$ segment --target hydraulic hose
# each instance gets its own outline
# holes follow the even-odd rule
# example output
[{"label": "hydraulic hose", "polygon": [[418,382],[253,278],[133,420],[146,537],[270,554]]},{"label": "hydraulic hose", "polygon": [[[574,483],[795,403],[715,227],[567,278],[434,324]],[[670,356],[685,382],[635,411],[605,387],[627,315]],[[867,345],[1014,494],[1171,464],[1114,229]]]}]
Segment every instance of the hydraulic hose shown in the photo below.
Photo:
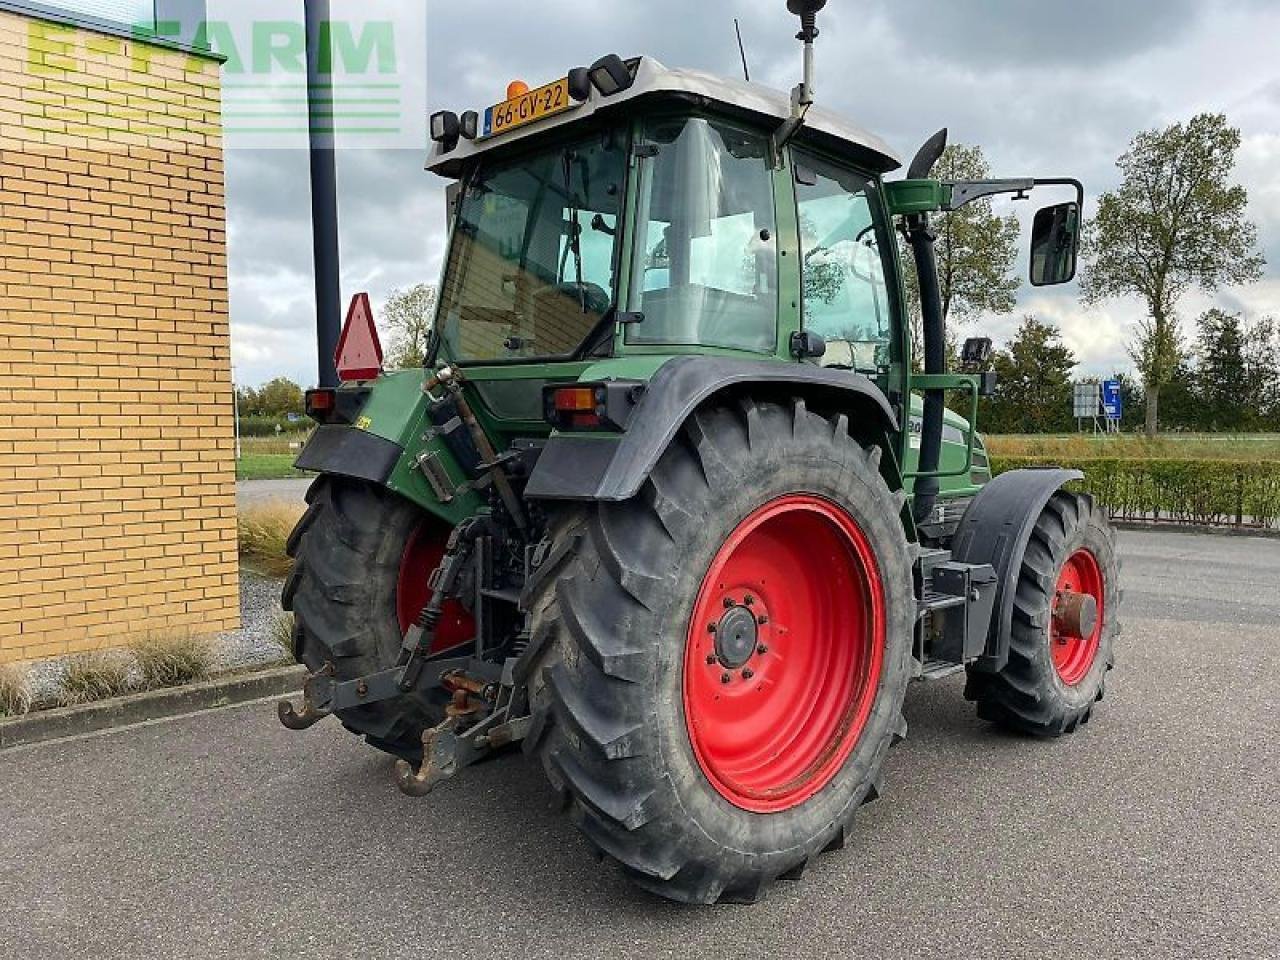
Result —
[{"label": "hydraulic hose", "polygon": [[[936,237],[930,229],[927,214],[918,214],[907,218],[907,234],[914,258],[920,294],[923,331],[924,371],[927,376],[946,373],[946,353],[945,330],[935,248]],[[917,477],[914,489],[913,514],[917,524],[925,522],[933,511],[940,487],[937,476],[927,476],[937,472],[940,464],[945,405],[944,390],[927,388],[924,392],[922,432],[917,472],[922,475]]]}]

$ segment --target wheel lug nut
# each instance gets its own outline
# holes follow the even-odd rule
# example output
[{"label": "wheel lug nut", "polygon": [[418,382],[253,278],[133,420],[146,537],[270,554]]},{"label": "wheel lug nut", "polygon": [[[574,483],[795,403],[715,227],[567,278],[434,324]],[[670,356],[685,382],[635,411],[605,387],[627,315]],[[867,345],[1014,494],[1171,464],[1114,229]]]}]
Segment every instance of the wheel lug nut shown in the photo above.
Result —
[{"label": "wheel lug nut", "polygon": [[757,623],[762,626],[768,624],[769,618],[765,615],[761,615],[757,617]]},{"label": "wheel lug nut", "polygon": [[707,629],[708,633],[714,634],[717,630],[717,624],[714,622],[708,624]]},{"label": "wheel lug nut", "polygon": [[744,604],[747,606],[751,606],[754,604],[755,600],[753,596],[748,594],[744,599]]},{"label": "wheel lug nut", "polygon": [[750,681],[754,676],[754,672],[748,668],[743,670],[741,675],[743,680]]},{"label": "wheel lug nut", "polygon": [[721,680],[722,684],[729,684],[732,678],[728,671],[722,674]]},{"label": "wheel lug nut", "polygon": [[707,665],[715,665],[718,659],[716,655],[713,653],[707,655],[706,660]]},{"label": "wheel lug nut", "polygon": [[731,609],[736,606],[736,603],[732,597],[724,597],[723,604],[726,609]]},{"label": "wheel lug nut", "polygon": [[764,644],[760,644],[757,648],[757,653],[762,656],[767,654],[769,650],[768,646]]}]

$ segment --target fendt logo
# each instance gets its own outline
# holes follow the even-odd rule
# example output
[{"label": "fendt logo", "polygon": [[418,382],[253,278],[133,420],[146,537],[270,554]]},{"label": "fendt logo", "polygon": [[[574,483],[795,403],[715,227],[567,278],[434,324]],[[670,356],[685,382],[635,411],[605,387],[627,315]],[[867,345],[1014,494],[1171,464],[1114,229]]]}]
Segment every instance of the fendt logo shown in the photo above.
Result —
[{"label": "fendt logo", "polygon": [[30,74],[56,78],[73,88],[105,58],[128,75],[111,70],[86,85],[123,105],[106,120],[90,111],[79,130],[66,129],[67,134],[117,138],[120,133],[161,137],[170,128],[154,124],[162,103],[150,112],[143,101],[165,83],[176,66],[189,74],[208,73],[208,60],[194,51],[212,52],[220,58],[221,128],[204,131],[225,135],[228,147],[305,149],[313,132],[334,136],[340,146],[371,148],[426,148],[426,38],[425,5],[408,5],[389,0],[369,0],[360,4],[361,15],[336,17],[322,26],[318,38],[319,77],[310,83],[307,70],[307,36],[300,2],[228,0],[217,5],[221,17],[194,24],[165,21],[133,25],[130,38],[102,35],[64,25],[33,21],[29,24],[27,69]]}]

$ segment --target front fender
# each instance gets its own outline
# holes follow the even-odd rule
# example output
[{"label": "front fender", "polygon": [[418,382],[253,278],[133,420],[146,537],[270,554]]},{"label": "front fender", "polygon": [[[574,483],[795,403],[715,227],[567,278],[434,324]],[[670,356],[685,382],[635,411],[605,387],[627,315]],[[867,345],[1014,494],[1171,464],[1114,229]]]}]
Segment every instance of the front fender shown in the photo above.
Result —
[{"label": "front fender", "polygon": [[1007,665],[1014,601],[1023,558],[1035,524],[1051,498],[1069,482],[1084,479],[1082,471],[1062,469],[1029,469],[1006,472],[988,483],[969,506],[957,530],[952,547],[952,560],[971,564],[990,564],[997,573],[997,593],[984,656],[977,663],[977,669],[987,672],[999,672]]},{"label": "front fender", "polygon": [[559,434],[547,442],[525,492],[530,499],[585,501],[625,501],[635,496],[687,419],[697,408],[715,396],[737,388],[788,389],[793,395],[818,396],[836,408],[861,411],[874,420],[878,433],[892,435],[898,431],[897,419],[886,397],[873,382],[861,373],[773,361],[738,360],[707,356],[673,358],[655,373],[630,420],[628,430],[620,436]]}]

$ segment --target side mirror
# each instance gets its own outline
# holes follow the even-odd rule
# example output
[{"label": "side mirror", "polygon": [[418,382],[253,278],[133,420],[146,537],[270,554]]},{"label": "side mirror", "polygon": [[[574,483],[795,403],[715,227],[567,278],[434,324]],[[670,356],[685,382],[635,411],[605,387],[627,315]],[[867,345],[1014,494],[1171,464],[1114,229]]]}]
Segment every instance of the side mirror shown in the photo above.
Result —
[{"label": "side mirror", "polygon": [[1033,223],[1030,278],[1031,284],[1036,287],[1064,284],[1074,279],[1076,273],[1080,240],[1080,209],[1078,203],[1070,202],[1042,209],[1037,213]]}]

